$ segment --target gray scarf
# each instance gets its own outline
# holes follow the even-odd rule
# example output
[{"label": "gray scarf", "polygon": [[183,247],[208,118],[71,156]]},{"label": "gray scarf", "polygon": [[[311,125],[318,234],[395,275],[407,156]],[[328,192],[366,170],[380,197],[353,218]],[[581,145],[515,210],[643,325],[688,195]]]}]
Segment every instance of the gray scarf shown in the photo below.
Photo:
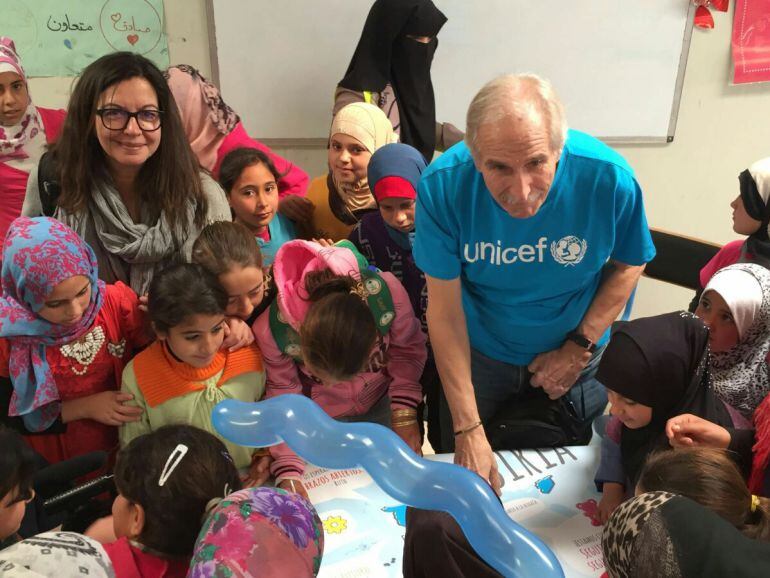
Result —
[{"label": "gray scarf", "polygon": [[[111,184],[103,183],[96,187],[88,204],[88,210],[76,215],[67,213],[59,208],[57,218],[69,226],[93,247],[96,253],[100,268],[100,277],[109,283],[119,280],[125,282],[139,295],[146,295],[155,270],[162,264],[182,252],[181,258],[190,251],[194,235],[191,239],[181,230],[177,231],[176,239],[184,239],[182,248],[176,245],[171,229],[164,215],[154,221],[144,205],[141,209],[140,223],[133,221],[117,190]],[[187,209],[187,231],[193,228],[194,206],[190,204]]]}]

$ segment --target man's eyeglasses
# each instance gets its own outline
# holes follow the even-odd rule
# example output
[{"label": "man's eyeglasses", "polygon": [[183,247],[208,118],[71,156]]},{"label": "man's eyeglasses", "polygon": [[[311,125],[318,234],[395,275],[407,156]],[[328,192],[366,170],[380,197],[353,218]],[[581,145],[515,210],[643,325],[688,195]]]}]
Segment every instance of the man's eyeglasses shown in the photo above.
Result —
[{"label": "man's eyeglasses", "polygon": [[129,112],[120,108],[104,108],[96,110],[96,113],[101,119],[103,126],[109,130],[124,130],[132,118],[135,118],[140,129],[144,131],[151,132],[160,129],[163,111],[152,109],[145,109],[135,112]]}]

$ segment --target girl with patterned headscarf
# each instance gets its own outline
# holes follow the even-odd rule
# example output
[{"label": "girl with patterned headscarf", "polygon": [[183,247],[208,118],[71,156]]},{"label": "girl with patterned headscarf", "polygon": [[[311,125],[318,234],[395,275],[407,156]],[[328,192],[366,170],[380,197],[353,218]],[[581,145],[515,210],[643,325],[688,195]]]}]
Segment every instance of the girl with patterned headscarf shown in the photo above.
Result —
[{"label": "girl with patterned headscarf", "polygon": [[291,219],[309,218],[310,204],[300,200],[305,195],[309,181],[308,176],[303,170],[275,153],[268,147],[248,135],[238,114],[225,103],[218,88],[201,75],[199,71],[190,65],[180,64],[166,69],[166,78],[179,110],[183,125],[191,146],[201,166],[218,178],[220,166],[225,156],[234,149],[245,147],[260,150],[268,156],[281,176],[278,183],[281,200],[281,212]]},{"label": "girl with patterned headscarf", "polygon": [[352,103],[338,112],[331,125],[328,148],[328,158],[329,174],[313,179],[307,197],[314,205],[313,216],[302,236],[309,238],[327,239],[337,241],[347,238],[353,228],[365,214],[377,211],[377,204],[368,183],[367,171],[370,159],[379,148],[398,141],[398,137],[385,114],[376,106],[365,103]]},{"label": "girl with patterned headscarf", "polygon": [[205,522],[198,538],[188,574],[188,578],[202,578],[212,576],[238,576],[242,578],[281,578],[288,575],[294,578],[311,578],[317,575],[320,567],[324,545],[324,535],[321,520],[310,502],[298,495],[267,487],[240,490],[231,494],[217,504],[213,504],[213,509]]},{"label": "girl with patterned headscarf", "polygon": [[710,365],[714,392],[725,402],[753,421],[754,431],[744,427],[737,429],[720,427],[691,415],[678,416],[670,421],[668,427],[672,445],[703,445],[711,447],[728,447],[747,462],[753,462],[749,486],[755,493],[770,496],[770,393],[770,373],[767,366],[770,355],[770,271],[756,263],[737,263],[717,271],[707,284],[701,296],[696,313],[709,327],[709,340],[712,353]]},{"label": "girl with patterned headscarf", "polygon": [[687,498],[661,491],[640,494],[617,509],[608,522],[602,534],[602,548],[606,574],[610,578],[715,578],[727,576],[764,577],[770,573],[770,545],[746,537],[716,513]]},{"label": "girl with patterned headscarf", "polygon": [[0,239],[4,238],[11,221],[20,215],[24,200],[29,173],[36,168],[38,161],[45,151],[46,145],[51,143],[57,138],[67,112],[63,111],[34,106],[29,93],[27,78],[14,44],[10,38],[0,36]]},{"label": "girl with patterned headscarf", "polygon": [[[716,346],[712,345],[712,369],[715,391],[724,400],[753,420],[755,426],[750,486],[753,492],[770,495],[770,374],[767,363],[770,355],[770,271],[757,264],[739,263],[720,270],[712,277],[704,290],[696,313],[704,318],[717,342]],[[731,436],[739,440],[747,433],[731,432]]]},{"label": "girl with patterned headscarf", "polygon": [[118,393],[122,369],[137,348],[147,343],[144,321],[136,294],[124,284],[106,285],[98,279],[98,266],[92,249],[69,228],[54,219],[20,217],[12,223],[3,247],[2,292],[0,299],[0,381],[6,382],[0,389],[0,419],[26,434],[28,443],[51,463],[96,450],[108,451],[117,446],[117,425],[139,419],[137,409],[122,405],[131,397]]},{"label": "girl with patterned headscarf", "polygon": [[760,265],[751,263],[739,263],[720,270],[709,281],[702,294],[696,312],[709,328],[709,342],[711,350],[711,372],[715,393],[725,402],[748,418],[770,391],[770,377],[766,360],[770,354],[770,271]]}]

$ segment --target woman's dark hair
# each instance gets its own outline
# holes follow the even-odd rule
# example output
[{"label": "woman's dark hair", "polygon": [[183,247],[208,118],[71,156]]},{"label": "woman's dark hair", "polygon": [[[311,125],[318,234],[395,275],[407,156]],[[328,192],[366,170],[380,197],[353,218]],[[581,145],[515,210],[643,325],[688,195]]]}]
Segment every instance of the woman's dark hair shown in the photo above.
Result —
[{"label": "woman's dark hair", "polygon": [[[162,135],[158,149],[142,166],[137,177],[137,190],[143,205],[149,207],[151,216],[157,219],[163,214],[174,232],[186,230],[188,209],[191,203],[195,208],[194,222],[199,227],[203,227],[207,210],[207,201],[204,195],[198,162],[189,144],[179,116],[178,109],[162,72],[147,58],[131,52],[115,52],[101,57],[84,69],[78,79],[69,101],[68,112],[61,134],[53,148],[57,161],[61,191],[57,204],[71,214],[85,210],[96,184],[110,181],[107,158],[97,138],[95,127],[100,97],[108,89],[133,78],[141,78],[147,81],[155,91],[162,116]],[[180,246],[184,239],[174,238]]]},{"label": "woman's dark hair", "polygon": [[13,499],[13,503],[29,499],[32,495],[32,482],[38,460],[34,452],[17,432],[0,425],[0,474],[0,499],[17,489]]},{"label": "woman's dark hair", "polygon": [[218,276],[229,271],[235,264],[243,268],[250,267],[256,267],[261,269],[263,264],[261,252],[252,233],[243,224],[232,222],[220,221],[207,225],[201,232],[193,245],[192,254],[192,260],[214,275]]},{"label": "woman's dark hair", "polygon": [[737,465],[725,450],[702,448],[681,448],[653,453],[647,460],[638,480],[638,488],[644,492],[665,491],[684,496],[715,512],[750,538],[770,542],[770,500],[766,498],[758,498],[759,502],[752,513],[753,498]]},{"label": "woman's dark hair", "polygon": [[225,156],[220,166],[219,177],[220,184],[228,196],[244,169],[250,166],[261,164],[265,165],[273,176],[276,181],[280,180],[286,174],[280,174],[271,159],[263,152],[257,149],[245,147],[241,147],[232,150]]},{"label": "woman's dark hair", "polygon": [[[177,556],[191,556],[209,500],[224,497],[226,493],[241,489],[240,477],[231,457],[222,441],[206,431],[187,425],[168,425],[134,439],[119,452],[115,469],[115,483],[120,494],[131,503],[141,505],[145,514],[144,528],[138,538],[142,545],[162,553]],[[188,449],[161,487],[159,481],[171,454],[180,443]]]},{"label": "woman's dark hair", "polygon": [[372,313],[366,301],[354,291],[359,282],[351,276],[338,275],[327,269],[308,273],[305,278],[305,289],[311,304],[299,331],[300,343],[305,361],[314,367],[341,381],[351,378],[362,371],[370,357],[373,348],[377,340],[378,332]]},{"label": "woman's dark hair", "polygon": [[224,314],[228,300],[228,296],[215,276],[198,264],[175,264],[155,274],[149,287],[148,302],[148,315],[157,331],[166,332],[171,328],[177,326],[192,315],[211,315]]}]

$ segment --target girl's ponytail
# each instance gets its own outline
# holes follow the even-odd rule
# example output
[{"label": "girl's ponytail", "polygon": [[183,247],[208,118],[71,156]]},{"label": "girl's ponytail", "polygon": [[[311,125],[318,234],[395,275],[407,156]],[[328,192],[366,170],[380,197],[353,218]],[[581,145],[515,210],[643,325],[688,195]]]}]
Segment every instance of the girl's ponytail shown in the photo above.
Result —
[{"label": "girl's ponytail", "polygon": [[752,495],[751,498],[751,506],[744,526],[740,528],[743,534],[750,538],[766,542],[770,542],[770,499]]},{"label": "girl's ponytail", "polygon": [[679,448],[650,454],[639,477],[638,489],[645,492],[656,491],[666,491],[687,497],[718,514],[748,537],[759,540],[770,541],[770,500],[752,496],[736,463],[725,450],[705,448]]},{"label": "girl's ponytail", "polygon": [[338,275],[329,270],[308,273],[305,278],[305,288],[311,305],[300,328],[300,339],[304,360],[315,369],[338,381],[346,381],[362,371],[366,365],[376,342],[378,332],[372,313],[362,293],[360,281],[350,276]]}]

